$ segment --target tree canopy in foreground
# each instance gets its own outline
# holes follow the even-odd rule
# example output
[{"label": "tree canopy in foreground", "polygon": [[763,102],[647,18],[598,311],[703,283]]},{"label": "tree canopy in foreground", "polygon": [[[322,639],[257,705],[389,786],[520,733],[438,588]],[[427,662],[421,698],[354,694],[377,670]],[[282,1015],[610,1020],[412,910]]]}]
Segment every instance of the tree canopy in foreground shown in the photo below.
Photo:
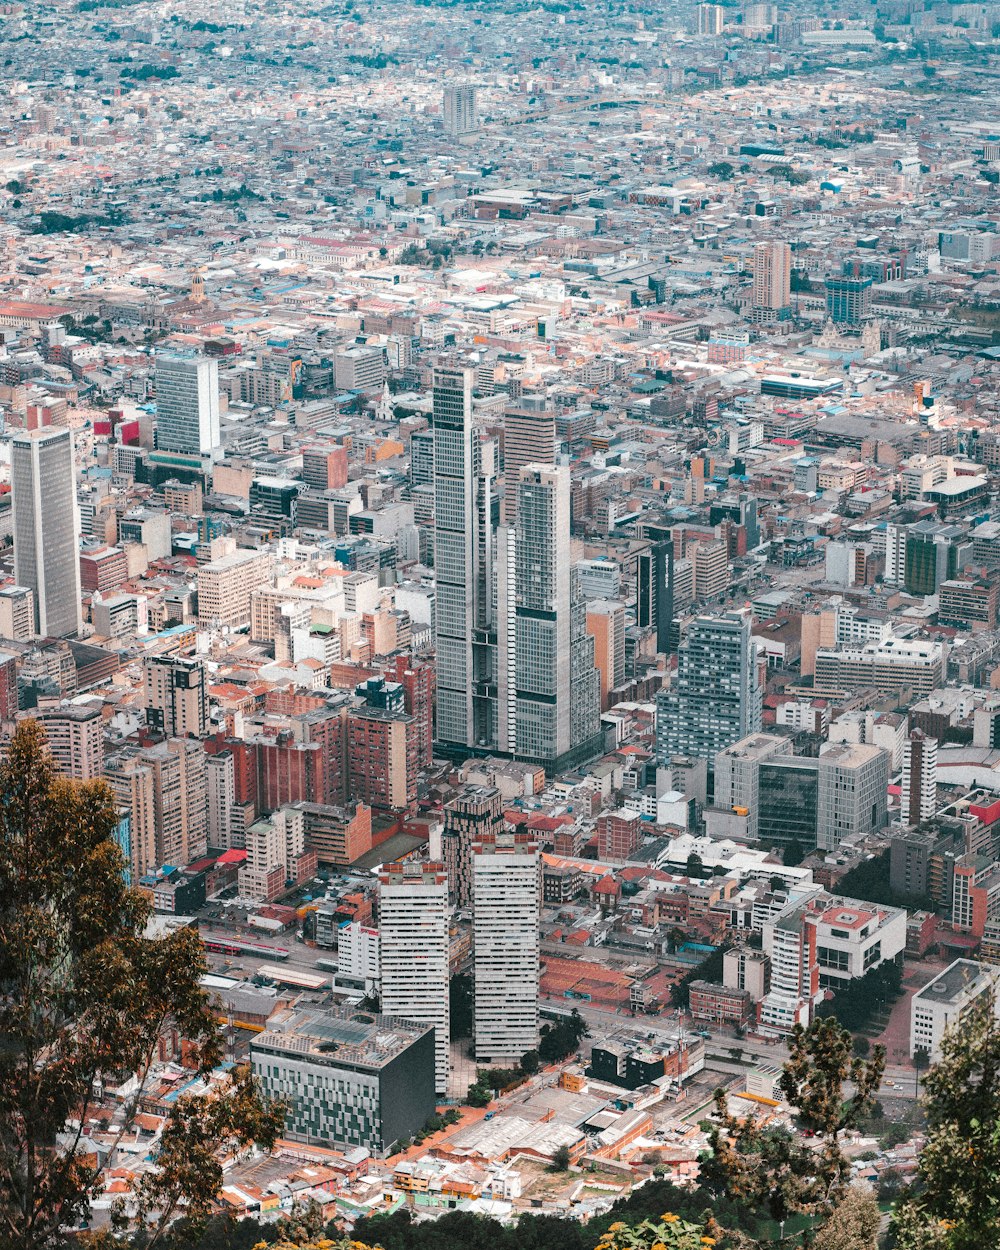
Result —
[{"label": "tree canopy in foreground", "polygon": [[[19,724],[0,772],[0,1244],[11,1250],[43,1250],[61,1244],[87,1220],[91,1197],[103,1191],[104,1167],[83,1134],[100,1090],[135,1074],[135,1089],[112,1123],[122,1137],[133,1119],[163,1031],[171,1024],[189,1041],[196,1071],[207,1076],[222,1058],[219,1029],[199,980],[206,969],[198,935],[187,928],[159,941],[145,937],[149,905],[124,879],[125,861],[114,836],[120,819],[112,793],[104,782],[74,783],[57,776],[37,721]],[[237,1070],[219,1098],[179,1098],[170,1112],[161,1140],[158,1169],[146,1175],[112,1226],[143,1228],[151,1245],[180,1210],[196,1222],[210,1211],[221,1183],[220,1153],[273,1143],[281,1122],[280,1109],[263,1107],[248,1070]]]}]

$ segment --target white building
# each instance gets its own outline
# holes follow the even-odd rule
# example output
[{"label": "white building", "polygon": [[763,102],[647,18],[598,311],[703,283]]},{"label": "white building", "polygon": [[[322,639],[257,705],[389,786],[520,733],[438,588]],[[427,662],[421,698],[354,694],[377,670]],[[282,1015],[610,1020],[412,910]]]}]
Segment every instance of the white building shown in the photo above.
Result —
[{"label": "white building", "polygon": [[73,437],[66,426],[17,431],[11,442],[12,503],[15,577],[18,584],[34,593],[34,631],[41,636],[62,637],[79,634],[82,624],[78,508],[74,477]]},{"label": "white building", "polygon": [[833,898],[816,922],[816,958],[821,989],[836,989],[851,980],[859,978],[878,965],[897,959],[905,949],[907,916],[904,910],[888,907],[877,907],[850,899]]},{"label": "white building", "polygon": [[[1000,976],[1000,968],[964,959],[958,959],[914,995],[911,1001],[910,1054],[911,1058],[918,1050],[927,1053],[933,1063],[939,1058],[941,1042],[947,1028],[961,1020],[973,1002],[982,994],[996,991]],[[997,1005],[1000,1000],[995,999],[994,1008],[1000,1018]]]},{"label": "white building", "polygon": [[304,812],[291,807],[278,809],[269,817],[256,820],[246,832],[247,863],[239,870],[238,887],[241,895],[250,898],[271,900],[283,891],[288,880],[296,876],[297,862],[304,850]]},{"label": "white building", "polygon": [[377,993],[380,980],[380,934],[378,929],[359,922],[345,921],[337,929],[337,983],[364,989],[366,994]]},{"label": "white building", "polygon": [[218,453],[221,443],[218,362],[205,356],[157,355],[155,375],[157,412],[156,423],[157,450],[193,456],[211,456]]},{"label": "white building", "polygon": [[435,1026],[435,1089],[440,1096],[448,1094],[450,1026],[449,999],[449,927],[448,876],[442,864],[390,864],[379,876],[381,1008],[387,1014]]},{"label": "white building", "polygon": [[539,939],[540,886],[539,857],[536,843],[512,834],[497,834],[492,840],[474,844],[472,860],[474,960],[474,1033],[477,1062],[514,1066],[526,1052],[535,1048],[538,1042]]}]

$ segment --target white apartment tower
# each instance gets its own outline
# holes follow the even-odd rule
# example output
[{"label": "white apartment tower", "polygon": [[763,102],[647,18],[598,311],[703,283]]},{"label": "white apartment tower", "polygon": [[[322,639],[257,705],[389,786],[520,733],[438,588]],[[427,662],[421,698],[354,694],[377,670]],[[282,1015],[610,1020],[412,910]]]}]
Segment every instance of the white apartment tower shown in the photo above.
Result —
[{"label": "white apartment tower", "polygon": [[379,878],[379,903],[381,1010],[384,1014],[433,1025],[435,1032],[435,1089],[440,1097],[448,1094],[450,1026],[449,1001],[449,915],[447,874],[442,863],[396,863],[384,869]]},{"label": "white apartment tower", "polygon": [[34,595],[34,628],[40,636],[64,637],[78,634],[82,626],[78,511],[74,475],[73,443],[69,428],[49,427],[16,432],[12,440],[12,500],[15,576],[18,586],[28,588]]},{"label": "white apartment tower", "polygon": [[205,357],[161,354],[157,357],[155,376],[157,413],[156,430],[158,450],[196,457],[211,457],[219,451],[221,441],[218,366],[217,360]]},{"label": "white apartment tower", "polygon": [[477,1062],[515,1066],[524,1053],[537,1047],[538,1037],[540,871],[538,846],[528,835],[500,834],[473,846],[474,1033]]},{"label": "white apartment tower", "polygon": [[443,122],[445,133],[456,137],[475,132],[478,128],[476,88],[470,85],[454,85],[445,88],[443,96]]}]

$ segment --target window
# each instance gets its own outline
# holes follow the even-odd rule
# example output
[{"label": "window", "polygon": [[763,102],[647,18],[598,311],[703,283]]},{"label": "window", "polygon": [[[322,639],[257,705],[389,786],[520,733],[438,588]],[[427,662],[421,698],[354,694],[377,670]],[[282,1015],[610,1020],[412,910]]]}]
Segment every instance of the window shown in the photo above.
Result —
[{"label": "window", "polygon": [[832,969],[836,971],[845,972],[849,971],[849,952],[823,946],[817,946],[817,960],[819,967]]}]

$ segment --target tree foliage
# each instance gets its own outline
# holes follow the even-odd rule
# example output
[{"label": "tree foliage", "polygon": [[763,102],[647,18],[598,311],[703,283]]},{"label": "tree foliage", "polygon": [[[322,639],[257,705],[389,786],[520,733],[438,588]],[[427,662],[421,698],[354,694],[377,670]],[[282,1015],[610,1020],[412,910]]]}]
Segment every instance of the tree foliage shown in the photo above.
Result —
[{"label": "tree foliage", "polygon": [[813,1243],[813,1250],[876,1250],[881,1214],[873,1191],[866,1185],[856,1184],[850,1186],[824,1226],[819,1231]]},{"label": "tree foliage", "polygon": [[587,1025],[575,1008],[569,1017],[560,1020],[553,1024],[542,1027],[538,1053],[540,1060],[546,1064],[561,1062],[577,1050],[583,1037],[587,1034]]},{"label": "tree foliage", "polygon": [[[706,1187],[717,1194],[727,1195],[753,1209],[764,1208],[781,1223],[797,1212],[826,1219],[844,1197],[850,1174],[849,1163],[840,1146],[842,1132],[855,1127],[872,1106],[884,1072],[885,1050],[878,1045],[867,1060],[853,1055],[851,1035],[831,1018],[817,1019],[807,1029],[797,1024],[788,1038],[790,1054],[779,1083],[783,1096],[797,1112],[803,1129],[816,1137],[808,1145],[783,1128],[760,1127],[751,1115],[741,1119],[730,1112],[724,1090],[716,1091],[715,1120],[710,1135],[711,1156],[702,1161],[700,1177]],[[849,1080],[854,1084],[854,1095],[845,1099],[844,1085]]]},{"label": "tree foliage", "polygon": [[[37,721],[19,725],[0,773],[0,1086],[0,1242],[13,1250],[39,1250],[62,1242],[62,1229],[82,1221],[103,1182],[102,1168],[83,1134],[98,1090],[133,1073],[139,1078],[134,1092],[114,1121],[123,1136],[134,1116],[161,1037],[169,1022],[191,1043],[191,1062],[206,1075],[222,1058],[218,1028],[199,980],[206,967],[197,933],[184,929],[161,941],[144,937],[149,908],[144,898],[125,884],[123,856],[114,838],[119,818],[113,795],[103,782],[76,784],[56,777]],[[217,1151],[242,1149],[255,1139],[269,1146],[280,1127],[280,1111],[263,1108],[248,1072],[239,1071],[226,1094],[214,1099],[181,1098],[174,1104],[162,1136],[158,1170],[146,1176],[136,1196],[140,1221],[157,1230],[182,1208],[196,1220],[208,1210],[222,1180]]]},{"label": "tree foliage", "polygon": [[923,1081],[927,1139],[919,1160],[916,1190],[897,1209],[895,1224],[899,1250],[980,1250],[984,1247],[1000,1245],[1000,1026],[995,1015],[993,994],[981,994],[943,1037],[939,1061],[929,1069]]}]

